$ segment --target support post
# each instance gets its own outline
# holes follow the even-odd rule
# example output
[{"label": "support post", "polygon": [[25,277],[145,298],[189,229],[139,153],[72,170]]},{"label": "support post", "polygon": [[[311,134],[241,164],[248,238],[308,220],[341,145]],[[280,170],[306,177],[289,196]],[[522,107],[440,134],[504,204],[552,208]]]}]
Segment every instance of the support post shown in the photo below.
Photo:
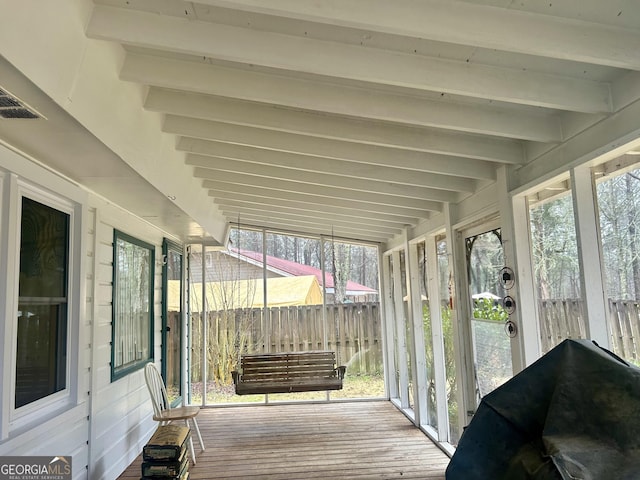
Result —
[{"label": "support post", "polygon": [[580,270],[581,293],[583,301],[587,336],[604,348],[610,349],[610,338],[607,326],[607,304],[601,254],[599,219],[596,198],[596,191],[591,169],[588,165],[582,165],[571,170],[571,182],[573,193],[573,201]]}]

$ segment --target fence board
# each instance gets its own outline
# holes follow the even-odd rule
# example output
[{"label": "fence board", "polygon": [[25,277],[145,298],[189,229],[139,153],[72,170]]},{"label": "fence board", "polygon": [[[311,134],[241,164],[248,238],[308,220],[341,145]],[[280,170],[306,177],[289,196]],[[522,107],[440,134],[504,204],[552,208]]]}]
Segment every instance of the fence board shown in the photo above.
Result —
[{"label": "fence board", "polygon": [[640,304],[634,301],[609,299],[609,314],[612,340],[614,344],[614,349],[615,353],[628,360],[638,362],[638,355],[640,336]]},{"label": "fence board", "polygon": [[[543,353],[547,352],[563,340],[567,338],[587,338],[582,301],[578,299],[546,299],[538,301],[542,346]],[[636,363],[640,362],[640,302],[629,300],[620,300],[608,299],[608,323],[610,332],[611,346],[613,352],[625,359]]]},{"label": "fence board", "polygon": [[586,338],[586,329],[584,325],[584,317],[582,313],[582,304],[580,300],[576,299],[543,299],[538,301],[540,322],[542,350],[543,354],[547,352],[567,338]]},{"label": "fence board", "polygon": [[[232,312],[218,311],[209,312],[209,358],[215,358],[214,362],[225,362],[236,368],[240,352],[264,353],[264,327],[269,324],[271,341],[270,352],[288,352],[318,350],[324,349],[324,330],[323,305],[305,305],[300,306],[272,307],[267,310],[265,319],[265,310],[261,308],[251,309],[237,309]],[[326,321],[328,349],[335,351],[339,364],[350,364],[350,374],[371,374],[383,371],[380,332],[379,308],[377,303],[353,303],[355,304],[326,305]],[[194,347],[191,351],[193,362],[191,374],[192,382],[201,379],[201,327],[199,323],[200,314],[194,313],[192,317],[192,326],[191,333]],[[210,367],[209,380],[213,380],[213,369]],[[218,377],[223,373],[217,372]]]},{"label": "fence board", "polygon": [[624,302],[631,326],[631,336],[632,349],[629,353],[628,359],[632,359],[637,362],[639,358],[638,356],[640,337],[640,303],[632,301]]}]

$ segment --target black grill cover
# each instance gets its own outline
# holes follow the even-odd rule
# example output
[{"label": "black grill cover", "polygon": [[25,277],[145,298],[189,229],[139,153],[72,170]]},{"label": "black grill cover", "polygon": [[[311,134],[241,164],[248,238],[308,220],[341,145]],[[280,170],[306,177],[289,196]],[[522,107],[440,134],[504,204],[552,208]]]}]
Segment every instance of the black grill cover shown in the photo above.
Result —
[{"label": "black grill cover", "polygon": [[446,480],[507,480],[546,479],[623,480],[640,479],[640,369],[623,361],[608,351],[587,340],[566,340],[503,385],[484,397],[475,415],[463,434],[446,472]]}]

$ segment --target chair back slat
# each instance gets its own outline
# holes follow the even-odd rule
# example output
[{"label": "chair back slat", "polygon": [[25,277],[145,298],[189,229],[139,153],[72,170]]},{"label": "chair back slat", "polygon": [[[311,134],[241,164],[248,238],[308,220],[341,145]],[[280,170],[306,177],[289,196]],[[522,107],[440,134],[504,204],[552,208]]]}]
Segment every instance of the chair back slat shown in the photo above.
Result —
[{"label": "chair back slat", "polygon": [[155,416],[160,416],[163,411],[170,409],[170,406],[164,382],[158,369],[153,363],[148,363],[145,367],[145,379],[151,398]]}]

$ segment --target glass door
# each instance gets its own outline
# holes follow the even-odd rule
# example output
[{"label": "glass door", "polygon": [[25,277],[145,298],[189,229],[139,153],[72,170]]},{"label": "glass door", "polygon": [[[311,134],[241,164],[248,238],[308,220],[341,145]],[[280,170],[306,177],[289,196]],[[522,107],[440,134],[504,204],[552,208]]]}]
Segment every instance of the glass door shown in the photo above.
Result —
[{"label": "glass door", "polygon": [[500,273],[505,264],[500,227],[489,230],[481,229],[480,233],[466,232],[465,241],[468,289],[470,304],[470,316],[474,365],[475,384],[477,401],[512,377],[512,363],[510,337],[506,325],[509,315],[503,304],[503,300],[507,294],[500,279]]},{"label": "glass door", "polygon": [[166,239],[163,242],[163,268],[162,272],[163,286],[162,319],[162,375],[166,385],[169,400],[173,406],[179,404],[183,398],[181,389],[182,381],[182,343],[183,275],[183,258],[182,247]]}]

